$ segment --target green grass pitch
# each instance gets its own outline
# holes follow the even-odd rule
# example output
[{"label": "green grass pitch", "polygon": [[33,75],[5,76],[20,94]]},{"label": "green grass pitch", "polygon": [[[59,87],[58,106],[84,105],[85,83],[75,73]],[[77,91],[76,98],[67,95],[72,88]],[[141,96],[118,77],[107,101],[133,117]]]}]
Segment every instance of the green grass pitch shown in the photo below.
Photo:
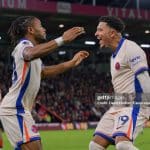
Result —
[{"label": "green grass pitch", "polygon": [[[94,130],[72,130],[68,131],[42,131],[40,132],[42,140],[43,148],[43,150],[88,150],[88,144],[92,136]],[[149,150],[150,148],[150,128],[148,129],[148,128],[143,130],[145,131],[141,134],[140,134],[138,138],[136,139],[135,144],[140,150]],[[4,139],[4,149],[2,150],[13,150],[13,149],[10,145],[5,135],[5,134],[3,135]],[[114,150],[116,149],[112,146],[111,146],[107,149],[110,150]]]}]

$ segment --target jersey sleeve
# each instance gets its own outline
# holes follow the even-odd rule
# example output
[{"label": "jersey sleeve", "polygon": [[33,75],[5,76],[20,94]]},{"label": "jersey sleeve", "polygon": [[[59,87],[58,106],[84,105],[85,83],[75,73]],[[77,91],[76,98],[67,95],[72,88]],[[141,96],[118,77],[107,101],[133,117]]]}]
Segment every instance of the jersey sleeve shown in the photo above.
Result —
[{"label": "jersey sleeve", "polygon": [[23,56],[23,52],[25,49],[25,48],[29,47],[33,47],[33,45],[30,41],[26,40],[24,40],[20,42],[16,48],[16,52],[15,56],[16,54],[18,58],[24,59]]},{"label": "jersey sleeve", "polygon": [[148,73],[149,72],[146,72],[142,73],[138,75],[137,76],[137,77],[139,81],[141,86],[144,93],[148,93],[149,95],[150,91],[150,77]]},{"label": "jersey sleeve", "polygon": [[130,43],[129,50],[128,48],[126,52],[127,58],[127,62],[132,71],[136,74],[139,72],[141,72],[149,69],[148,68],[148,67],[146,55],[144,51],[135,43]]}]

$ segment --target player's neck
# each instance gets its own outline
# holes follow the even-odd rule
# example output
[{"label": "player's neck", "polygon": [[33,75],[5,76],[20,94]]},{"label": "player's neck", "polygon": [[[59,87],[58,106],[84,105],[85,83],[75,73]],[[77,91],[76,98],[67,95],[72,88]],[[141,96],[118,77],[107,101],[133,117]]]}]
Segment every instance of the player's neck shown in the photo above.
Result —
[{"label": "player's neck", "polygon": [[123,36],[116,36],[118,37],[114,38],[113,42],[111,44],[111,49],[114,51],[112,52],[116,51],[117,48],[120,41],[122,37]]},{"label": "player's neck", "polygon": [[34,46],[38,44],[36,40],[32,37],[27,35],[27,36],[24,37],[29,40],[30,42],[31,40],[31,42]]}]

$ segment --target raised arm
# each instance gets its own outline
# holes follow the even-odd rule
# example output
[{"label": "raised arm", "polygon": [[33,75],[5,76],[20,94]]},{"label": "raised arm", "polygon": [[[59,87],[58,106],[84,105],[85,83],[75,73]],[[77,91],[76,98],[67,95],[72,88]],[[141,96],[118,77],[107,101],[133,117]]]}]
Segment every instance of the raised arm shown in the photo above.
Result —
[{"label": "raised arm", "polygon": [[23,56],[26,61],[29,61],[39,57],[41,57],[53,51],[58,47],[66,43],[68,43],[72,41],[77,37],[82,34],[85,33],[84,28],[82,27],[74,27],[68,30],[63,33],[62,37],[60,37],[58,38],[45,43],[37,45],[33,47],[29,47],[25,48],[23,52]]},{"label": "raised arm", "polygon": [[42,77],[52,77],[59,74],[64,72],[70,69],[79,65],[83,60],[89,56],[89,53],[86,51],[81,51],[77,53],[76,53],[72,59],[63,63],[61,63],[57,65],[48,66],[44,66],[42,70]]}]

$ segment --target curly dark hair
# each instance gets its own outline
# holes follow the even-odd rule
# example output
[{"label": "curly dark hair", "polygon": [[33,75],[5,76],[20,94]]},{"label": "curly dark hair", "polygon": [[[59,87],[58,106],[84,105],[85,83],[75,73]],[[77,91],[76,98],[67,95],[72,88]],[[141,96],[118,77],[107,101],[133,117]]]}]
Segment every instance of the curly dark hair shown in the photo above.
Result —
[{"label": "curly dark hair", "polygon": [[33,20],[37,17],[31,16],[22,16],[20,17],[19,17],[15,20],[13,21],[8,31],[8,34],[11,40],[11,42],[14,46],[18,43],[21,38],[25,38],[23,37],[25,36],[27,32],[27,28],[30,26],[32,26]]},{"label": "curly dark hair", "polygon": [[115,29],[116,30],[121,33],[123,32],[125,28],[125,24],[124,23],[120,18],[113,16],[103,16],[99,18],[99,22],[106,22],[109,27],[110,25],[110,27]]}]

